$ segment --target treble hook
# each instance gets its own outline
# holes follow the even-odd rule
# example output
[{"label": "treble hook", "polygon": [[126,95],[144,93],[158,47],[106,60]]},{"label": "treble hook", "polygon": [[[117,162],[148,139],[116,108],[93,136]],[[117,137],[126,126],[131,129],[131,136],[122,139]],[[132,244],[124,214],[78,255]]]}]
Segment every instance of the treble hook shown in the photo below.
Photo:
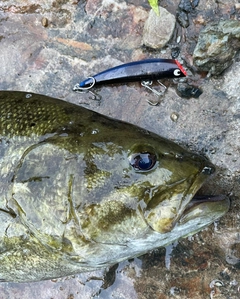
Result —
[{"label": "treble hook", "polygon": [[[164,88],[164,90],[159,92],[155,88],[151,87],[151,86],[153,82],[154,81],[141,81],[141,85],[152,92],[159,97],[162,97],[165,93],[167,89],[167,87],[162,83],[158,80],[157,81],[159,84],[160,85]],[[147,100],[148,103],[153,106],[156,106],[160,103],[158,102],[156,103],[149,100]]]}]

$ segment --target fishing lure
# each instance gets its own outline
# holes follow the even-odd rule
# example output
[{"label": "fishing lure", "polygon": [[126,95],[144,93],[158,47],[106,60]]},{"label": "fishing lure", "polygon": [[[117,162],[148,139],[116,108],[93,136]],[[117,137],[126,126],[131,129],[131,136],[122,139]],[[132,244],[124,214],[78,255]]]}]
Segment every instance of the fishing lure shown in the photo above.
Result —
[{"label": "fishing lure", "polygon": [[148,60],[137,61],[124,64],[108,69],[93,76],[89,77],[85,80],[74,86],[73,91],[86,91],[90,89],[96,85],[100,85],[118,83],[134,82],[139,81],[149,81],[158,80],[164,78],[174,78],[185,77],[187,74],[185,70],[181,64],[177,60],[173,59],[146,59]]}]

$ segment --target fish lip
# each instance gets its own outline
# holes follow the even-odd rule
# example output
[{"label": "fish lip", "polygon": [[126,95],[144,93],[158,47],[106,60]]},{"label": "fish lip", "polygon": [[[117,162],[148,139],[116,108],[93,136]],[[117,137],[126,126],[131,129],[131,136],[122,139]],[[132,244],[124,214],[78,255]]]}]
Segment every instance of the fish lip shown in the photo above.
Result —
[{"label": "fish lip", "polygon": [[184,214],[185,214],[193,207],[205,202],[207,203],[212,202],[222,202],[228,199],[229,198],[225,195],[222,194],[218,195],[195,195],[188,204],[184,210]]},{"label": "fish lip", "polygon": [[[216,220],[224,215],[229,210],[230,206],[230,200],[228,196],[220,194],[222,195],[211,195],[203,196],[205,195],[197,196],[199,195],[193,197],[192,201],[189,202],[176,225],[182,225],[188,222],[193,225],[193,219],[197,220],[196,224],[201,226],[202,228],[212,223]],[[202,225],[205,221],[207,225]],[[200,230],[197,228],[196,232]]]}]

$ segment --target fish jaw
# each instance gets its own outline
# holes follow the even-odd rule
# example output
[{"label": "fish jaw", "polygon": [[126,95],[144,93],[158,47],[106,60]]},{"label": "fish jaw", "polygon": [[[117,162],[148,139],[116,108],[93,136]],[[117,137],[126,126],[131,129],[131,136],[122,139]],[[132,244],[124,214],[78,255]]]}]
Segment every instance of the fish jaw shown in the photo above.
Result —
[{"label": "fish jaw", "polygon": [[141,239],[137,240],[133,240],[127,245],[132,248],[135,248],[136,252],[141,249],[141,254],[147,253],[150,249],[155,249],[161,247],[166,246],[176,241],[186,237],[191,236],[197,233],[219,219],[226,214],[229,209],[230,205],[230,201],[228,197],[224,195],[219,195],[205,199],[208,201],[201,201],[195,204],[189,208],[187,207],[185,211],[181,217],[176,223],[174,227],[169,231],[165,233],[160,233],[156,231],[153,231],[145,236]]},{"label": "fish jaw", "polygon": [[[154,231],[161,233],[166,233],[172,230],[178,221],[184,213],[186,208],[198,190],[199,190],[206,180],[215,170],[214,166],[206,160],[208,165],[203,166],[202,171],[200,167],[198,172],[191,175],[187,177],[181,181],[176,182],[173,186],[169,186],[167,192],[165,193],[156,194],[148,206],[144,214],[144,216],[147,222]],[[153,208],[152,201],[158,202],[160,203]]]}]

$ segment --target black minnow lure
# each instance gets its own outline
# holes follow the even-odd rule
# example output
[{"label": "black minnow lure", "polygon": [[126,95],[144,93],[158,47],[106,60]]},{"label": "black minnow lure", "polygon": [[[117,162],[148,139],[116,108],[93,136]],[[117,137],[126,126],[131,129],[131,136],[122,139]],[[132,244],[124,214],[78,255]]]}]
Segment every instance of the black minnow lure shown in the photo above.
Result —
[{"label": "black minnow lure", "polygon": [[121,83],[141,81],[151,81],[160,79],[165,78],[172,78],[185,77],[187,74],[185,70],[181,64],[177,60],[173,59],[149,59],[145,60],[137,61],[120,65],[106,70],[86,79],[78,84],[74,86],[73,91],[82,91],[90,89],[96,85],[100,85],[116,83]]}]

